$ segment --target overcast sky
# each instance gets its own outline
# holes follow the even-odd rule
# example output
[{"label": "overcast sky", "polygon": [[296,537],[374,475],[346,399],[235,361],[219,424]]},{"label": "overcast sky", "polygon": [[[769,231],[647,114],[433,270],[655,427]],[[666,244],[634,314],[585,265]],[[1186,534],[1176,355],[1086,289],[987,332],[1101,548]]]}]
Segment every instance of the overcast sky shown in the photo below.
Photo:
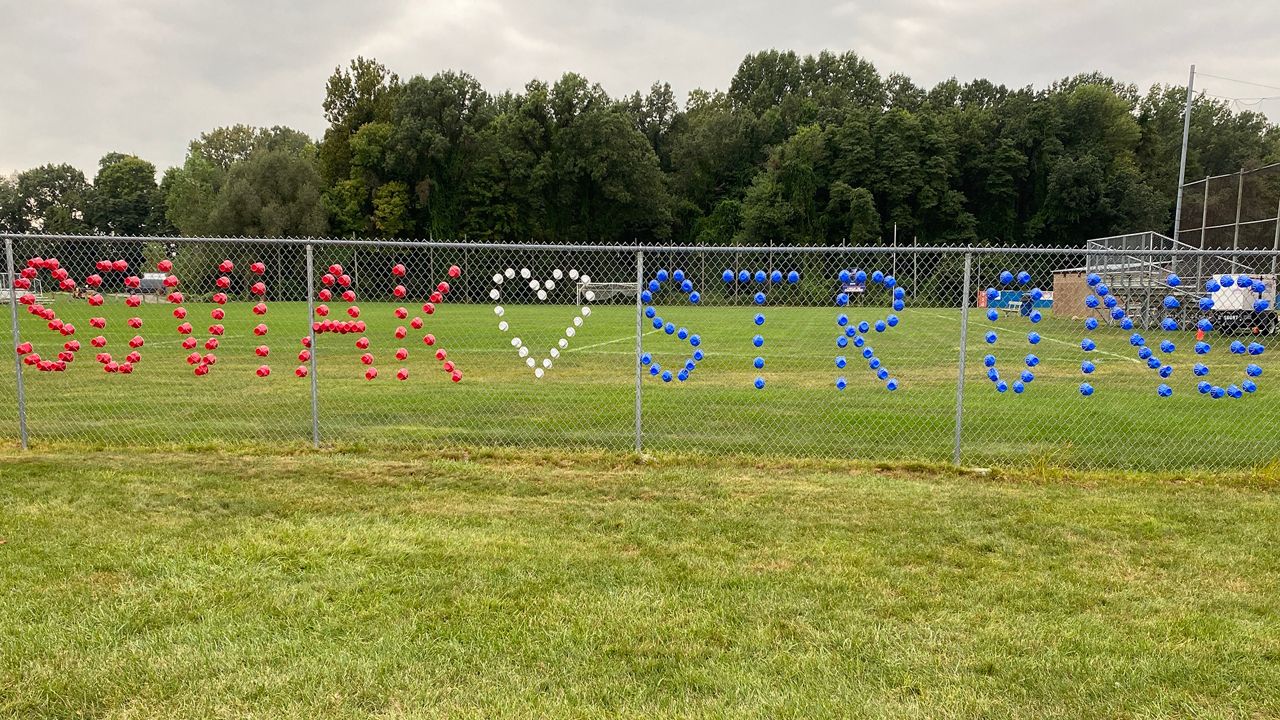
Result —
[{"label": "overcast sky", "polygon": [[[615,96],[648,87],[655,79],[670,82],[680,98],[695,87],[724,89],[744,54],[763,49],[856,51],[884,73],[900,71],[926,87],[952,76],[965,80],[982,77],[1011,86],[1041,86],[1068,75],[1096,69],[1144,88],[1153,83],[1185,83],[1189,63],[1207,73],[1280,86],[1280,1],[1163,0],[919,0],[820,2],[808,0],[646,0],[642,2],[545,0],[311,0],[291,3],[257,0],[0,0],[0,174],[49,162],[71,162],[92,176],[98,158],[108,151],[134,152],[162,168],[182,162],[187,142],[202,131],[225,124],[288,125],[318,137],[324,131],[321,104],[326,76],[357,54],[375,57],[404,77],[452,69],[468,71],[492,91],[521,87],[532,77],[553,80],[569,69],[583,74]],[[1280,96],[1280,91],[1203,77],[1197,84],[1213,94],[1241,98]],[[1280,122],[1280,100],[1269,99],[1253,105]]]}]

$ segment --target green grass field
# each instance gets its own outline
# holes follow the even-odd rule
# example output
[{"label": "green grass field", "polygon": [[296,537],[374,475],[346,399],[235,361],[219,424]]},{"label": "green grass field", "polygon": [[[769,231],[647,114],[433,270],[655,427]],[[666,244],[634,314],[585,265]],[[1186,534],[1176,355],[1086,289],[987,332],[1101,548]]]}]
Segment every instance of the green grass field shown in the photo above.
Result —
[{"label": "green grass field", "polygon": [[[707,358],[686,384],[644,377],[644,445],[647,450],[751,455],[949,461],[954,430],[959,314],[955,309],[907,308],[901,326],[872,340],[878,355],[903,385],[891,394],[849,347],[849,368],[835,369],[836,308],[766,307],[767,323],[758,329],[751,323],[754,307],[683,307],[672,309],[668,318],[702,335]],[[447,447],[504,445],[625,450],[634,444],[634,309],[600,305],[544,379],[536,380],[508,342],[518,334],[540,355],[558,340],[575,309],[563,306],[510,306],[506,317],[514,329],[504,335],[488,305],[446,305],[426,320],[426,327],[399,344],[390,303],[361,303],[381,377],[365,382],[353,336],[322,336],[318,377],[323,442],[332,446]],[[1042,323],[1037,378],[1024,396],[996,394],[982,367],[986,318],[974,310],[969,343],[963,462],[968,465],[1040,465],[1164,469],[1263,465],[1276,459],[1280,410],[1269,381],[1280,372],[1274,352],[1255,359],[1267,369],[1256,395],[1212,401],[1194,391],[1190,335],[1179,335],[1173,398],[1156,397],[1157,376],[1136,359],[1123,330],[1099,331],[1094,397],[1078,395],[1081,328],[1077,322],[1051,318]],[[94,362],[87,319],[97,311],[109,318],[107,350],[124,356],[129,310],[115,298],[103,309],[60,300],[51,307],[77,326],[85,349],[66,374],[26,373],[30,429],[35,446],[194,446],[263,443],[304,446],[310,439],[309,383],[292,375],[306,326],[305,304],[272,302],[269,314],[272,377],[257,379],[252,328],[259,320],[244,302],[230,305],[218,363],[207,378],[193,377],[167,304],[143,305],[144,359],[133,376],[106,376]],[[997,347],[1006,376],[1021,368],[1027,322],[1006,317],[996,324],[1006,333]],[[1211,379],[1224,385],[1243,380],[1245,359],[1225,353],[1226,340],[1215,339]],[[668,368],[688,355],[690,347],[646,326],[645,347]],[[23,312],[22,334],[47,356],[59,350],[63,339]],[[463,383],[452,384],[420,340],[429,330],[465,373]],[[0,404],[13,408],[13,368],[0,363]],[[210,305],[191,303],[189,318],[198,329],[208,326]],[[766,358],[764,391],[752,388],[756,353]],[[7,411],[0,432],[16,438],[15,411]],[[390,356],[402,343],[412,354],[404,364]],[[760,352],[749,341],[759,329],[767,339]],[[849,389],[837,392],[834,383],[840,373],[848,377]],[[401,365],[412,373],[405,383],[393,378]],[[874,314],[851,311],[855,320]]]},{"label": "green grass field", "polygon": [[[0,718],[790,717],[1255,718],[1280,716],[1280,513],[1275,472],[1174,478],[998,472],[987,476],[932,469],[813,461],[743,463],[696,456],[639,462],[629,453],[501,451],[470,455],[437,451],[292,453],[263,449],[239,452],[0,452]],[[435,393],[424,388],[409,397],[428,403]]]}]

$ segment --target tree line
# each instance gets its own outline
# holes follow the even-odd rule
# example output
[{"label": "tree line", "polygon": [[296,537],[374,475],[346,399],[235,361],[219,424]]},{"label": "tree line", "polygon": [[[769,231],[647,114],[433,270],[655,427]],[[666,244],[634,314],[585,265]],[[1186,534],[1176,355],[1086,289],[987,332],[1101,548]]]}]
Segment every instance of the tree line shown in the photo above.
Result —
[{"label": "tree line", "polygon": [[[184,163],[157,176],[154,164],[118,151],[104,156],[92,181],[70,164],[49,164],[0,180],[0,226],[4,231],[113,234],[324,235],[583,243],[665,242],[699,244],[873,244],[885,241],[893,226],[924,243],[1075,244],[1089,237],[1172,226],[1186,88],[1159,84],[1145,91],[1097,73],[1077,75],[1040,90],[950,79],[926,90],[899,73],[884,75],[854,52],[807,55],[771,50],[746,56],[724,91],[693,90],[682,105],[666,82],[616,99],[578,73],[568,73],[552,84],[534,79],[519,92],[490,93],[467,73],[449,71],[405,80],[376,60],[358,57],[329,76],[322,108],[329,127],[318,140],[290,128],[215,127],[190,143]],[[1199,96],[1193,106],[1187,177],[1194,178],[1280,161],[1280,129],[1255,112],[1235,112],[1224,102]]]}]

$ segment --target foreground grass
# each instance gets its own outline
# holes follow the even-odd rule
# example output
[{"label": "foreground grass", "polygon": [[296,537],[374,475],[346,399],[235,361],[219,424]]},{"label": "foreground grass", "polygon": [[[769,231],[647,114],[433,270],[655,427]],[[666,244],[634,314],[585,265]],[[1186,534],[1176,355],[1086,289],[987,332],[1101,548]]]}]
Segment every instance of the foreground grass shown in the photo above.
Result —
[{"label": "foreground grass", "polygon": [[623,455],[456,454],[423,456],[224,454],[178,452],[4,454],[0,465],[0,715],[7,717],[874,717],[1259,717],[1280,715],[1280,504],[1274,476],[1208,479],[980,476],[937,470],[807,463],[638,462]]}]

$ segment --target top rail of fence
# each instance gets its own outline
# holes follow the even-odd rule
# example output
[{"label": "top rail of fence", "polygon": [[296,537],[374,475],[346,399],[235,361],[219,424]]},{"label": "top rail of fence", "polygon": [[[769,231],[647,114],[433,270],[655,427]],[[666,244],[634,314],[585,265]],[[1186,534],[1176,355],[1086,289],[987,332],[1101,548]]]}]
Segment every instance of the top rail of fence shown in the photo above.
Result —
[{"label": "top rail of fence", "polygon": [[[1139,250],[1118,248],[1109,249],[1077,246],[1058,247],[965,245],[907,245],[843,246],[791,245],[786,246],[607,244],[532,243],[403,239],[267,236],[165,236],[135,235],[127,236],[29,233],[0,233],[0,238],[18,241],[68,241],[94,239],[175,244],[210,243],[278,242],[298,245],[376,247],[381,248],[406,247],[444,249],[473,249],[543,251],[582,251],[663,253],[696,252],[714,254],[757,253],[823,254],[887,254],[910,255],[945,253],[953,254],[996,255],[1015,253],[1025,255],[1076,255],[1084,253],[1094,256],[1153,256],[1170,257],[1221,254],[1221,250],[1203,250],[1195,248],[1171,249],[1152,248]],[[1232,256],[1273,256],[1275,249],[1231,249]]]}]

